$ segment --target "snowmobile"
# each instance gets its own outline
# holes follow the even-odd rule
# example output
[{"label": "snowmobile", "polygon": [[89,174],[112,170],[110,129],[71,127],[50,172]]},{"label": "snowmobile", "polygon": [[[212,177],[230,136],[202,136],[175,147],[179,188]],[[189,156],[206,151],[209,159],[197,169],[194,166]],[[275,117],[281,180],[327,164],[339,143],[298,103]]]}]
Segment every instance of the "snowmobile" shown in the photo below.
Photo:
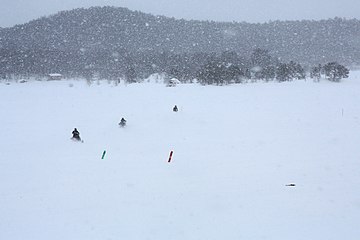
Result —
[{"label": "snowmobile", "polygon": [[123,118],[122,118],[119,124],[120,127],[125,127],[126,125],[126,120]]},{"label": "snowmobile", "polygon": [[71,139],[75,141],[81,141],[82,143],[82,140],[81,140],[79,131],[75,128],[72,132],[73,136]]}]

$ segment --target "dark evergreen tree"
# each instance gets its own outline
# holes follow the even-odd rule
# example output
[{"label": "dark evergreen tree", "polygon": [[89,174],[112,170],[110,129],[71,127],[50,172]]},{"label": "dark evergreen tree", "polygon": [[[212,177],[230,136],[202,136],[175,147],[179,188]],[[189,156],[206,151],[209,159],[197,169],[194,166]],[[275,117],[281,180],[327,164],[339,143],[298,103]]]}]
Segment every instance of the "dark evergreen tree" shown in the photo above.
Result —
[{"label": "dark evergreen tree", "polygon": [[276,71],[276,78],[279,82],[290,81],[292,78],[292,72],[287,63],[281,63],[277,66]]},{"label": "dark evergreen tree", "polygon": [[305,79],[306,76],[305,71],[302,66],[298,63],[293,62],[295,61],[290,61],[289,65],[288,63],[287,65],[291,74],[291,78],[294,79],[300,80],[301,79]]},{"label": "dark evergreen tree", "polygon": [[338,82],[343,78],[348,78],[349,74],[349,69],[348,69],[344,66],[336,62],[329,62],[331,63],[327,63],[324,67],[325,75],[330,81]]},{"label": "dark evergreen tree", "polygon": [[265,79],[267,81],[273,80],[276,76],[276,67],[272,65],[269,65],[265,67],[262,70],[262,75],[263,79]]},{"label": "dark evergreen tree", "polygon": [[234,65],[230,65],[226,70],[226,80],[229,84],[232,80],[233,81],[236,83],[241,83],[243,76],[244,78],[244,74],[243,70],[240,69],[239,66]]},{"label": "dark evergreen tree", "polygon": [[220,84],[222,81],[223,66],[219,63],[215,57],[210,58],[208,61],[200,70],[197,75],[198,80],[199,78],[200,83],[205,85],[208,84]]},{"label": "dark evergreen tree", "polygon": [[321,77],[322,67],[320,63],[319,65],[312,68],[311,67],[310,76],[313,80],[314,78],[314,81],[319,82]]},{"label": "dark evergreen tree", "polygon": [[268,50],[257,48],[252,53],[250,57],[251,65],[252,69],[251,70],[253,74],[253,78],[258,79],[266,79],[266,82],[267,81],[274,78],[275,76],[275,68],[273,65],[273,61],[271,56],[270,55]]}]

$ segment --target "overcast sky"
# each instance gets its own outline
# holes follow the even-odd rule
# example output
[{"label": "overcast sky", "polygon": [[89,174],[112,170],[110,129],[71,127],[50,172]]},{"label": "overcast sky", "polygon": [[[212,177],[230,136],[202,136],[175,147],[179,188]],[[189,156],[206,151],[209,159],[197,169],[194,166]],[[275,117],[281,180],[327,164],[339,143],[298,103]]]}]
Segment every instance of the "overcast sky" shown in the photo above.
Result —
[{"label": "overcast sky", "polygon": [[161,15],[178,18],[203,20],[228,21],[265,22],[271,20],[279,20],[326,19],[336,17],[355,18],[360,19],[360,0],[0,0],[0,27],[7,27],[27,22],[34,19],[56,13],[61,10],[69,10],[80,7],[101,6],[109,5],[114,6],[126,7],[132,10],[136,10],[157,15]]}]

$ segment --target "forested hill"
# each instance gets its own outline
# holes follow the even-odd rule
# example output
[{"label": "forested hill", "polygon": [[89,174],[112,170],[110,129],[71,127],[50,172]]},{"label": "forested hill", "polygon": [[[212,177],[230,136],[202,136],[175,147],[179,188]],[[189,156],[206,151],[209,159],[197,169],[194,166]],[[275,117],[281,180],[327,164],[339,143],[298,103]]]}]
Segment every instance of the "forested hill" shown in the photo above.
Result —
[{"label": "forested hill", "polygon": [[335,60],[347,64],[360,63],[360,21],[355,19],[347,20],[338,18],[318,21],[276,21],[262,24],[213,22],[207,21],[190,21],[151,15],[136,11],[131,11],[125,8],[107,7],[93,7],[88,9],[77,9],[69,11],[63,11],[48,17],[43,17],[25,24],[15,26],[11,28],[4,28],[0,30],[0,48],[5,49],[13,48],[22,49],[53,49],[66,51],[89,50],[115,50],[124,49],[129,52],[158,51],[168,51],[179,53],[234,51],[241,55],[245,55],[257,48],[267,49],[274,57],[278,57],[285,61],[293,60],[302,63],[322,63]]}]

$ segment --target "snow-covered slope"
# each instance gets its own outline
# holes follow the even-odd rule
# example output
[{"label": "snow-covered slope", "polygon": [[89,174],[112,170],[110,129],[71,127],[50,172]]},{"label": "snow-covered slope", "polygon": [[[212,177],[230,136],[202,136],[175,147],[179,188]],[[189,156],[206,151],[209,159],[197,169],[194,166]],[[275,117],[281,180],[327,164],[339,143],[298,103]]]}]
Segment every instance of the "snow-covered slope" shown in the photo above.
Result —
[{"label": "snow-covered slope", "polygon": [[[213,86],[181,85],[171,89],[155,83],[116,86],[105,83],[89,86],[83,81],[30,82],[24,83],[0,84],[0,150],[0,239],[13,240],[85,240],[113,239],[140,240],[144,239],[189,240],[195,239],[208,240],[231,239],[354,240],[359,239],[360,207],[360,73],[352,73],[351,77],[339,83],[302,81],[289,83],[260,83],[217,87]],[[76,126],[85,143],[70,141],[71,132]],[[128,124],[124,129],[117,126],[122,116]],[[172,162],[167,162],[170,150],[174,151]],[[179,108],[179,113],[171,112],[175,103]],[[295,182],[295,187],[285,186]],[[107,155],[101,159],[104,149]]]}]

